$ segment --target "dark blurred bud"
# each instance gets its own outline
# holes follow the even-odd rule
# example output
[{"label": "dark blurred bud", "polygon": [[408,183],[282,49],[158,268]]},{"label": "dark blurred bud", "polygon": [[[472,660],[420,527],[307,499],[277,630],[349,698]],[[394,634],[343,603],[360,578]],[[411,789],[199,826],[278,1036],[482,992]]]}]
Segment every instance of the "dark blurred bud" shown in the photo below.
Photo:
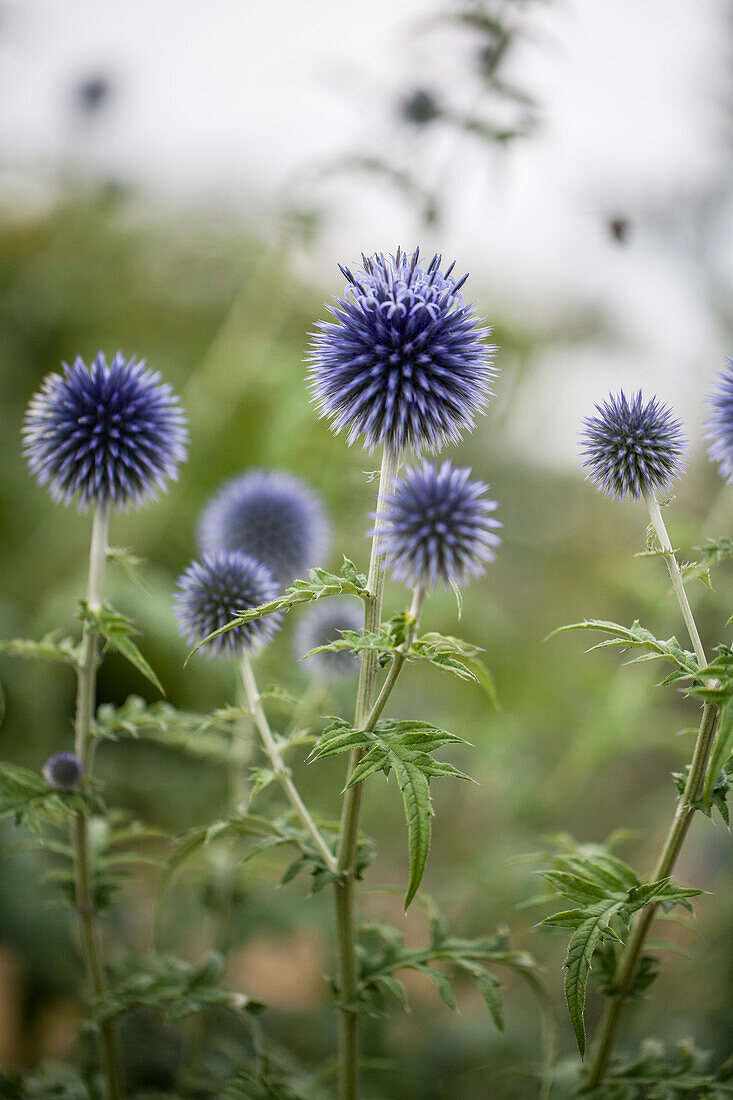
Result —
[{"label": "dark blurred bud", "polygon": [[435,96],[429,91],[422,89],[415,89],[402,100],[400,106],[400,113],[403,119],[411,124],[418,126],[428,125],[441,116],[442,110]]},{"label": "dark blurred bud", "polygon": [[76,86],[74,96],[76,104],[81,113],[90,115],[99,112],[107,103],[112,93],[112,84],[108,77],[101,74],[96,74],[83,79]]},{"label": "dark blurred bud", "polygon": [[51,756],[46,762],[43,769],[43,774],[50,786],[63,791],[72,791],[79,785],[83,772],[81,762],[73,753],[61,752]]},{"label": "dark blurred bud", "polygon": [[629,238],[632,226],[630,221],[627,217],[620,215],[615,215],[608,219],[607,227],[612,240],[621,245],[626,244]]}]

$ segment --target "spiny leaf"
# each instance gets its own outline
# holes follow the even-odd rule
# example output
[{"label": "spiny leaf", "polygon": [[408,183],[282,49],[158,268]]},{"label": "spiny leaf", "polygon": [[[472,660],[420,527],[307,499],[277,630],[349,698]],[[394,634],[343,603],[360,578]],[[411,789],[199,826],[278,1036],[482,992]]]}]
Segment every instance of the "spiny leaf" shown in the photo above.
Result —
[{"label": "spiny leaf", "polygon": [[57,823],[64,817],[90,808],[94,803],[79,792],[62,792],[51,787],[44,777],[26,768],[2,762],[0,766],[0,817],[14,816],[17,824],[23,824],[38,840],[43,840],[42,822],[46,821]]},{"label": "spiny leaf", "polygon": [[565,992],[568,1009],[581,1057],[584,1056],[586,1043],[584,1017],[585,993],[593,954],[607,930],[611,920],[624,906],[624,901],[601,901],[586,911],[586,917],[574,932],[569,944],[566,961]]},{"label": "spiny leaf", "polygon": [[153,956],[142,960],[136,959],[93,1005],[93,1017],[98,1022],[109,1020],[133,1008],[144,1007],[156,1009],[165,1014],[168,1019],[177,1020],[212,1007],[225,1008],[233,1012],[245,1011],[257,1013],[263,1006],[241,994],[232,992],[222,987],[223,961],[217,956],[212,956],[201,966],[195,967],[186,961],[168,957]]},{"label": "spiny leaf", "polygon": [[118,565],[132,583],[138,587],[147,595],[152,595],[152,590],[139,572],[139,568],[145,561],[136,555],[133,551],[126,547],[107,547],[107,559],[113,564]]},{"label": "spiny leaf", "polygon": [[683,581],[699,579],[706,583],[706,586],[712,588],[709,576],[710,569],[717,564],[733,556],[733,539],[723,537],[717,540],[711,540],[704,546],[694,548],[701,552],[702,560],[695,563],[690,563],[682,568]]},{"label": "spiny leaf", "polygon": [[559,627],[548,635],[548,639],[560,633],[578,630],[593,630],[613,635],[590,649],[617,647],[624,649],[637,648],[644,649],[645,655],[632,659],[631,663],[647,660],[664,659],[673,663],[684,673],[692,677],[698,677],[701,671],[693,653],[683,650],[675,637],[660,641],[636,620],[630,628],[607,620],[584,620],[584,621]]},{"label": "spiny leaf", "polygon": [[353,563],[345,556],[339,576],[319,568],[311,570],[307,581],[297,580],[281,595],[275,599],[257,607],[237,612],[231,622],[213,632],[196,645],[187,656],[186,663],[201,647],[220,635],[240,625],[269,614],[288,611],[293,606],[331,596],[354,595],[364,599],[369,597],[366,577],[358,572]]},{"label": "spiny leaf", "polygon": [[402,797],[407,825],[410,874],[405,903],[407,908],[415,896],[423,875],[430,845],[432,807],[429,789],[429,778],[436,776],[450,776],[467,780],[471,779],[450,764],[435,760],[430,754],[449,743],[465,743],[461,738],[423,722],[382,720],[373,731],[357,731],[336,718],[317,742],[311,754],[311,760],[323,759],[357,748],[365,752],[346,783],[346,790],[362,782],[377,771],[394,771]]},{"label": "spiny leaf", "polygon": [[61,635],[60,631],[55,631],[46,634],[40,641],[21,639],[13,639],[0,642],[0,651],[16,657],[56,661],[77,667],[79,658],[79,646],[73,639]]},{"label": "spiny leaf", "polygon": [[103,638],[107,649],[118,652],[164,695],[165,693],[156,675],[131,638],[140,633],[128,617],[116,611],[107,604],[98,609],[91,609],[85,601],[80,601],[79,618]]}]

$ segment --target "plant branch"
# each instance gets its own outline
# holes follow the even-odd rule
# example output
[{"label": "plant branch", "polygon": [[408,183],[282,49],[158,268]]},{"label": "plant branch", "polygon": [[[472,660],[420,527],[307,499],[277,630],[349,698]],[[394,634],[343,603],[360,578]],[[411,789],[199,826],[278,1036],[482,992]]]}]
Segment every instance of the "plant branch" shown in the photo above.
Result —
[{"label": "plant branch", "polygon": [[[89,981],[95,998],[102,997],[105,987],[90,869],[87,814],[84,810],[75,815],[72,834],[75,870],[75,901],[79,916],[83,951]],[[96,698],[96,681],[98,662],[98,639],[93,627],[87,620],[83,628],[78,676],[75,729],[75,752],[82,765],[85,786],[90,782],[94,740],[91,732]],[[99,610],[106,562],[109,513],[99,508],[94,514],[88,576],[87,602],[92,611]],[[100,1024],[100,1052],[107,1088],[108,1100],[119,1100],[122,1095],[114,1025],[110,1019]]]},{"label": "plant branch", "polygon": [[678,602],[696,657],[701,668],[705,667],[708,663],[682,579],[680,570],[659,505],[653,493],[645,491],[644,498],[648,508],[650,519],[660,545],[661,551],[666,563],[674,594]]},{"label": "plant branch", "polygon": [[312,818],[293,782],[289,768],[285,764],[272,732],[262,704],[249,654],[246,650],[240,657],[240,670],[248,704],[252,713],[266,753],[276,776],[301,823],[310,836],[329,870],[335,874],[337,870],[337,861]]},{"label": "plant branch", "polygon": [[[719,706],[708,702],[704,707],[687,780],[654,872],[653,882],[672,874],[703,791],[719,717]],[[616,993],[607,1007],[585,1088],[590,1092],[602,1083],[612,1050],[619,1021],[624,1005],[630,996],[645,942],[657,908],[653,903],[641,911],[635,921],[620,961],[615,981]],[[707,660],[681,578],[679,567],[657,502],[652,494],[644,494],[651,520],[660,543],[675,593],[700,667],[707,666]]]},{"label": "plant branch", "polygon": [[[354,879],[362,790],[362,784],[358,784],[345,792],[342,808],[338,853],[338,871],[341,877],[335,885],[336,926],[339,954],[340,1013],[339,1018],[339,1100],[356,1100],[358,1093],[358,1016],[353,1007],[357,985],[356,940],[354,914]],[[385,495],[390,492],[399,467],[399,455],[386,446],[382,458],[367,586],[370,595],[365,599],[364,629],[368,632],[377,632],[381,621],[384,585],[384,571],[378,551],[378,532],[385,505]],[[367,650],[362,652],[354,722],[355,729],[362,729],[370,714],[375,690],[378,668],[376,652]],[[350,777],[362,754],[355,751],[350,754],[348,773]]]}]

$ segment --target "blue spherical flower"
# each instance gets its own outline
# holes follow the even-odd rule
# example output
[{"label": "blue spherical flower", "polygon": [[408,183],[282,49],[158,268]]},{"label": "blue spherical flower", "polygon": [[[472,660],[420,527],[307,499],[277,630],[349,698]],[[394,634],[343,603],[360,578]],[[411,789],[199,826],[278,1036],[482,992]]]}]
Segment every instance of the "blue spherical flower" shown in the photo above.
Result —
[{"label": "blue spherical flower", "polygon": [[596,406],[597,416],[586,418],[582,437],[583,465],[589,469],[589,477],[605,494],[621,499],[629,492],[635,500],[645,492],[668,492],[674,479],[679,477],[684,467],[683,457],[686,447],[682,426],[670,408],[655,397],[645,403],[640,390],[628,400],[623,391],[616,396],[610,394],[606,401]]},{"label": "blue spherical flower", "polygon": [[502,526],[491,514],[498,505],[485,497],[488,486],[481,482],[469,480],[470,470],[456,468],[447,460],[440,468],[426,462],[420,467],[408,471],[397,481],[392,493],[387,495],[378,533],[378,548],[396,578],[406,582],[410,588],[423,587],[433,590],[438,582],[461,585],[472,575],[483,572],[482,563],[495,559],[494,549],[500,541],[495,529]]},{"label": "blue spherical flower", "polygon": [[43,774],[50,786],[63,791],[71,791],[77,788],[81,781],[83,772],[81,761],[71,752],[60,752],[51,756],[46,762],[43,768]]},{"label": "blue spherical flower", "polygon": [[710,442],[708,450],[711,460],[718,464],[720,473],[727,483],[733,481],[733,359],[729,358],[726,366],[719,375],[717,381],[717,388],[708,399],[713,411],[707,423],[707,437]]},{"label": "blue spherical flower", "polygon": [[313,336],[309,368],[310,384],[320,416],[329,418],[334,432],[346,431],[349,445],[361,436],[370,451],[382,443],[399,452],[407,448],[438,450],[445,441],[458,442],[463,431],[473,427],[475,414],[484,409],[490,392],[489,385],[496,373],[491,361],[495,349],[484,341],[489,330],[479,326],[473,305],[465,305],[460,290],[467,276],[458,280],[452,275],[453,265],[441,274],[441,257],[436,254],[426,267],[418,265],[419,249],[410,255],[397,251],[396,255],[363,257],[363,270],[354,275],[342,266],[348,285],[331,310],[334,320],[321,322]]},{"label": "blue spherical flower", "polygon": [[[328,599],[317,603],[308,608],[299,621],[295,637],[295,648],[298,658],[318,647],[338,640],[342,631],[361,631],[363,627],[363,611],[361,606],[350,600]],[[326,681],[356,675],[360,669],[356,655],[348,650],[319,653],[308,658],[306,665],[309,672],[314,678]]]},{"label": "blue spherical flower", "polygon": [[204,511],[199,525],[199,542],[203,551],[238,550],[264,563],[280,586],[286,587],[297,577],[306,576],[309,569],[322,563],[327,553],[330,540],[329,528],[321,502],[308,486],[296,477],[281,472],[256,470],[238,477],[225,485],[213,498]]},{"label": "blue spherical flower", "polygon": [[109,366],[100,351],[89,369],[79,357],[71,367],[64,363],[63,374],[48,374],[41,390],[30,402],[23,428],[26,455],[31,470],[41,485],[49,484],[53,498],[67,503],[76,495],[83,511],[92,506],[122,508],[156,496],[169,479],[176,478],[178,464],[185,459],[187,439],[184,416],[169,386],[161,383],[159,373],[146,369],[144,361],[127,360],[118,352]]},{"label": "blue spherical flower", "polygon": [[[193,561],[178,580],[174,612],[182,635],[190,645],[197,645],[205,638],[234,619],[238,613],[268,602],[277,596],[278,588],[267,568],[253,558],[238,551],[220,551],[204,554],[200,561]],[[276,613],[240,625],[220,635],[202,647],[202,652],[213,657],[225,651],[232,655],[261,647],[270,640],[282,618]]]}]

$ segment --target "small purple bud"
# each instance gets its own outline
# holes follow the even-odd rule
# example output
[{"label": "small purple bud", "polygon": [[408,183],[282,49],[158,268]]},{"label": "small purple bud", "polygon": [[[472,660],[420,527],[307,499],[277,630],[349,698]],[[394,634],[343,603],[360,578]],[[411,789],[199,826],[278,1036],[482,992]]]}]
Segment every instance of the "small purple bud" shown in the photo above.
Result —
[{"label": "small purple bud", "polygon": [[81,780],[83,772],[81,761],[71,752],[60,752],[49,757],[43,768],[43,774],[50,786],[63,791],[72,791],[77,788]]}]

